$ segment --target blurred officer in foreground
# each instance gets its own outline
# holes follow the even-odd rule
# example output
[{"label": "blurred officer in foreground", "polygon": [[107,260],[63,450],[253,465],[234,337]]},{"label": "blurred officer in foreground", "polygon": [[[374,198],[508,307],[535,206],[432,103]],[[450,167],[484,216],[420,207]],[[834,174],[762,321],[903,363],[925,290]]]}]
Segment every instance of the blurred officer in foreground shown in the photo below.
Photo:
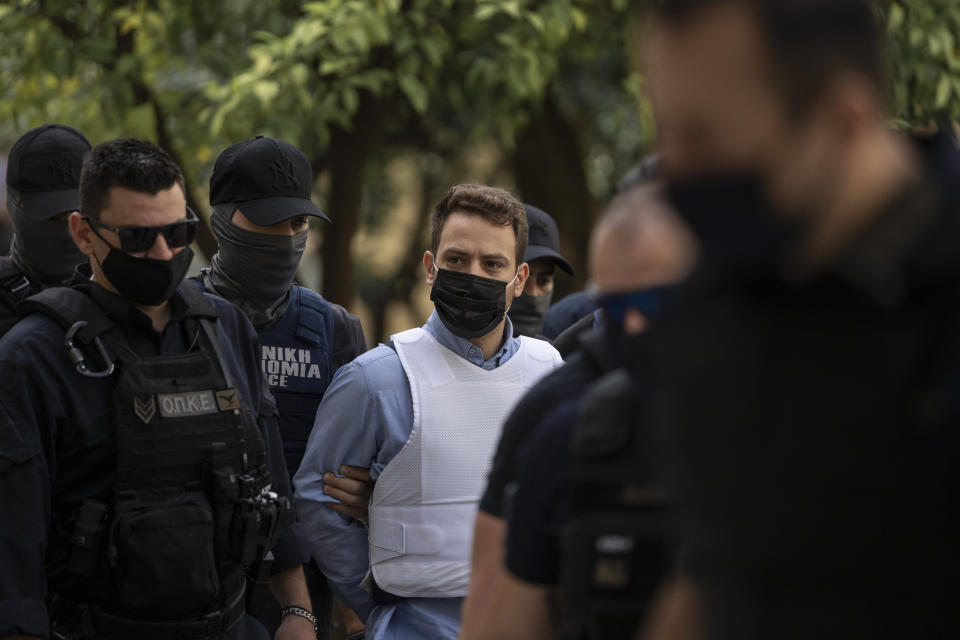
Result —
[{"label": "blurred officer in foreground", "polygon": [[[661,288],[677,283],[692,267],[693,249],[689,234],[659,199],[659,186],[635,186],[613,200],[591,237],[590,270],[592,288],[611,322],[588,337],[564,366],[537,384],[521,401],[508,418],[477,519],[474,543],[474,571],[461,638],[625,637],[624,628],[632,631],[661,574],[643,562],[653,556],[661,567],[670,560],[663,551],[662,521],[656,542],[641,539],[636,520],[645,516],[643,499],[653,494],[656,456],[647,427],[639,424],[637,379],[649,369],[649,359],[640,347],[640,337],[659,312]],[[628,541],[636,556],[618,557],[616,550],[595,559],[595,541],[607,535]],[[623,584],[597,584],[605,575],[624,578]],[[616,569],[625,561],[627,570],[603,571],[603,563]],[[660,512],[661,502],[651,508]]]},{"label": "blurred officer in foreground", "polygon": [[560,241],[559,232],[555,221],[549,214],[533,206],[524,204],[529,227],[529,238],[524,260],[529,266],[530,274],[525,285],[524,292],[513,301],[508,312],[514,329],[514,335],[546,339],[542,334],[543,325],[553,297],[555,271],[557,266],[569,275],[574,275],[573,268],[560,252]]},{"label": "blurred officer in foreground", "polygon": [[[332,304],[310,289],[293,284],[307,241],[309,230],[308,216],[330,220],[310,199],[313,172],[307,157],[290,143],[267,137],[258,137],[229,146],[216,161],[210,185],[211,225],[219,247],[210,264],[196,279],[204,289],[229,300],[245,312],[258,332],[262,367],[275,399],[279,416],[279,427],[290,478],[299,467],[320,401],[336,370],[367,350],[360,321],[339,305]],[[306,568],[318,625],[324,638],[330,625],[331,594],[325,580],[311,565]],[[270,627],[278,623],[275,619],[295,611],[277,612],[270,607]],[[310,553],[306,533],[302,532],[305,549]],[[331,504],[332,509],[345,510],[345,505]]]},{"label": "blurred officer in foreground", "polygon": [[0,337],[17,321],[16,305],[46,287],[64,284],[72,275],[75,266],[86,260],[74,242],[67,219],[70,213],[79,210],[79,180],[83,158],[92,146],[80,132],[64,125],[48,124],[29,131],[15,143],[9,154],[6,173],[7,207],[15,230],[9,256],[0,258]]},{"label": "blurred officer in foreground", "polygon": [[876,6],[865,0],[662,0],[651,53],[651,91],[671,201],[700,237],[701,265],[655,328],[661,427],[672,439],[685,577],[669,592],[649,638],[697,637],[689,623],[699,621],[704,639],[957,637],[958,518],[960,383],[960,159],[954,142],[944,135],[918,140],[890,130],[885,106],[886,72]]},{"label": "blurred officer in foreground", "polygon": [[[49,288],[20,305],[26,316],[0,340],[0,492],[4,497],[0,536],[0,637],[109,638],[269,638],[262,626],[245,614],[246,570],[273,548],[278,563],[290,568],[274,575],[271,586],[282,604],[309,607],[309,600],[293,599],[306,591],[299,565],[308,558],[290,539],[289,483],[282,457],[273,403],[261,382],[257,333],[239,309],[182,281],[190,264],[197,217],[186,207],[182,174],[169,155],[151,143],[126,138],[97,145],[86,158],[81,176],[81,209],[69,217],[76,244],[89,259],[93,278],[69,288]],[[314,626],[302,617],[289,616],[276,638],[314,638]]]},{"label": "blurred officer in foreground", "polygon": [[[587,309],[582,300],[578,302],[580,294],[572,294],[550,309],[545,327],[549,324],[551,329],[544,329],[552,334],[569,322],[551,341],[553,345],[565,360],[574,352],[581,347],[583,337],[602,325],[602,310],[595,307],[578,319],[574,315]],[[653,154],[645,157],[636,165],[626,172],[618,182],[617,193],[622,194],[638,186],[658,181],[660,160],[658,155]],[[591,305],[596,307],[597,303],[593,297],[586,294]]]},{"label": "blurred officer in foreground", "polygon": [[[525,390],[560,364],[559,354],[546,342],[525,337],[515,338],[506,312],[512,300],[523,291],[529,268],[523,261],[527,238],[526,214],[521,204],[506,191],[479,185],[452,186],[431,215],[431,247],[422,260],[435,310],[423,327],[405,331],[342,368],[322,401],[304,461],[295,478],[298,511],[313,534],[313,555],[340,598],[366,620],[370,639],[456,638],[460,623],[460,610],[470,576],[470,543],[476,507],[504,418]],[[370,503],[369,531],[323,506],[332,499],[324,491],[324,472],[346,463],[368,468],[376,483]]]}]

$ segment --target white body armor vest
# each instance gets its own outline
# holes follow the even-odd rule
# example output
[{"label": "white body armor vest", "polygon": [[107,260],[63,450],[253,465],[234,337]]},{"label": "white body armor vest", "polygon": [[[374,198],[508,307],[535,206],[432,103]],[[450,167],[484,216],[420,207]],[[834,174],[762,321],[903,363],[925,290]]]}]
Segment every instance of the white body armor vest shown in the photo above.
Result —
[{"label": "white body armor vest", "polygon": [[411,387],[414,419],[411,434],[403,449],[387,465],[376,482],[369,509],[370,570],[380,589],[404,597],[461,597],[467,594],[473,528],[479,499],[485,485],[504,420],[527,389],[562,363],[558,352],[546,342],[522,337],[520,349],[503,365],[488,372],[445,348],[425,330],[417,328],[393,336],[393,341]]}]

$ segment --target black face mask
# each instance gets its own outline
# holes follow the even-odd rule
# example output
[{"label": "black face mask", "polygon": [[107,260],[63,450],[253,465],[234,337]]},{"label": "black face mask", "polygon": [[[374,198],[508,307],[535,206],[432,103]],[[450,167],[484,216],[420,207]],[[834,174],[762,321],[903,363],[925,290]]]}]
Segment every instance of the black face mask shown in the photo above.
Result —
[{"label": "black face mask", "polygon": [[160,260],[134,257],[121,250],[111,247],[105,259],[99,263],[104,274],[120,295],[134,304],[150,306],[160,305],[171,297],[184,278],[190,266],[194,254],[190,246],[186,246],[170,260]]},{"label": "black face mask", "polygon": [[439,318],[448,329],[457,336],[467,339],[483,336],[490,332],[503,320],[506,313],[506,287],[510,284],[502,281],[443,269],[437,269],[437,275],[432,288],[430,298],[434,302]]},{"label": "black face mask", "polygon": [[509,314],[514,330],[514,335],[519,336],[537,337],[541,334],[544,322],[552,300],[552,291],[538,296],[532,296],[525,294],[516,297],[510,307]]},{"label": "black face mask", "polygon": [[672,182],[668,187],[668,195],[674,207],[691,227],[700,240],[703,260],[715,268],[732,271],[770,271],[782,266],[796,247],[803,228],[800,223],[787,220],[766,198],[762,180],[750,174],[724,175]]},{"label": "black face mask", "polygon": [[85,262],[86,257],[75,244],[68,222],[54,218],[43,220],[34,220],[20,207],[12,193],[8,192],[7,202],[14,229],[14,236],[10,250],[11,257],[25,272],[45,286],[60,285],[70,278],[76,265]]},{"label": "black face mask", "polygon": [[639,372],[648,360],[649,356],[646,352],[643,333],[628,335],[623,328],[625,315],[630,309],[641,313],[649,323],[655,322],[661,311],[661,303],[665,288],[659,287],[625,293],[609,294],[597,297],[604,315],[603,337],[611,364],[616,368],[622,368],[628,371],[632,377],[637,377]]}]

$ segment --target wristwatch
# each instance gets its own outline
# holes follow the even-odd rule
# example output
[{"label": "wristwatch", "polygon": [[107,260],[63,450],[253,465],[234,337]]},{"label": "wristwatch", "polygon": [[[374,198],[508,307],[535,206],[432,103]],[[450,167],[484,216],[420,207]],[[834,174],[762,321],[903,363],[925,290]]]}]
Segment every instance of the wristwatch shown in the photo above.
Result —
[{"label": "wristwatch", "polygon": [[315,636],[319,637],[319,621],[313,613],[306,609],[296,606],[289,606],[281,608],[281,619],[285,618],[288,615],[295,615],[305,618],[310,621],[313,625],[315,633]]}]

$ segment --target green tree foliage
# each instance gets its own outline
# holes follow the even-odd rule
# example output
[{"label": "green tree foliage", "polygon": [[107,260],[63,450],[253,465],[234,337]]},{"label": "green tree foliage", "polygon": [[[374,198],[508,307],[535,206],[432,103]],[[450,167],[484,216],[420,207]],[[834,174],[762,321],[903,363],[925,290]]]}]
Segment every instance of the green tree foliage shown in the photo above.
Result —
[{"label": "green tree foliage", "polygon": [[[461,180],[467,158],[480,142],[499,148],[503,163],[489,178],[514,187],[523,197],[556,215],[565,234],[565,251],[582,268],[584,240],[592,219],[620,173],[641,156],[653,130],[648,108],[636,108],[644,80],[627,53],[633,34],[627,0],[225,0],[215,3],[192,0],[0,0],[0,144],[9,145],[23,130],[46,121],[62,121],[83,130],[94,141],[125,135],[146,136],[170,150],[185,168],[192,205],[200,212],[213,159],[227,144],[259,133],[286,138],[307,152],[318,175],[318,195],[335,222],[324,230],[324,273],[336,275],[324,281],[324,294],[336,301],[351,304],[357,284],[367,302],[383,311],[388,300],[407,297],[415,280],[404,271],[373,277],[368,269],[353,273],[352,239],[364,221],[374,225],[391,205],[377,185],[386,159],[404,153],[423,158],[423,210],[452,182]],[[889,34],[896,116],[907,125],[960,120],[960,2],[956,0],[878,0]],[[421,243],[426,210],[407,241],[409,257]],[[207,230],[200,247],[208,254],[216,247]]]},{"label": "green tree foliage", "polygon": [[894,107],[897,117],[905,123],[924,125],[934,122],[941,123],[960,121],[960,27],[960,3],[956,0],[886,0],[882,3],[888,31],[889,49],[893,72]]}]

